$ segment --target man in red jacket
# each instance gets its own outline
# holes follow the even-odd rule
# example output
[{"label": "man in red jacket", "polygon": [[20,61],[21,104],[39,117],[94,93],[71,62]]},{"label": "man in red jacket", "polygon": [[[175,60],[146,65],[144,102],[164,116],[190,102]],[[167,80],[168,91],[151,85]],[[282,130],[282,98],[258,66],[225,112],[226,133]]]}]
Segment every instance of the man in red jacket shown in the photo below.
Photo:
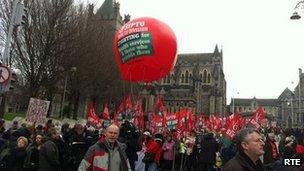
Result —
[{"label": "man in red jacket", "polygon": [[93,171],[131,171],[130,165],[127,156],[125,152],[126,146],[126,145],[118,142],[117,140],[119,136],[119,128],[117,125],[111,124],[106,130],[105,135],[101,137],[97,143],[90,147],[82,161],[79,166],[78,171],[88,171],[86,170]]}]

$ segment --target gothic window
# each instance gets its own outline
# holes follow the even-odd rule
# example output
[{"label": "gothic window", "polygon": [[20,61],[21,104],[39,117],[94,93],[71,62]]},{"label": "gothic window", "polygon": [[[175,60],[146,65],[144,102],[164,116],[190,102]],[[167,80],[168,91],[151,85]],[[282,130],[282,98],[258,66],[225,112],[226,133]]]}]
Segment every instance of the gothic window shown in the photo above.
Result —
[{"label": "gothic window", "polygon": [[184,83],[185,81],[184,74],[181,74],[181,83]]},{"label": "gothic window", "polygon": [[189,83],[189,72],[190,71],[186,70],[185,75],[185,83]]},{"label": "gothic window", "polygon": [[204,74],[200,73],[200,79],[203,80],[203,75]]},{"label": "gothic window", "polygon": [[170,73],[167,77],[167,83],[170,84],[170,78],[171,80]]},{"label": "gothic window", "polygon": [[203,83],[207,83],[207,70],[204,70],[203,73]]},{"label": "gothic window", "polygon": [[211,83],[211,75],[212,74],[208,73],[207,83]]}]

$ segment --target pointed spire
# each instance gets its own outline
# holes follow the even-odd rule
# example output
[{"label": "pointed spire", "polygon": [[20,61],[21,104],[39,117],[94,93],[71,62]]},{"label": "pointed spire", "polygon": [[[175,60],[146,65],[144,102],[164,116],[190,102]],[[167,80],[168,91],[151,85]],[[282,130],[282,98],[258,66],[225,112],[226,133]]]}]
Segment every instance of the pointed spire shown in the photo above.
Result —
[{"label": "pointed spire", "polygon": [[214,56],[219,56],[220,54],[217,43],[214,51]]}]

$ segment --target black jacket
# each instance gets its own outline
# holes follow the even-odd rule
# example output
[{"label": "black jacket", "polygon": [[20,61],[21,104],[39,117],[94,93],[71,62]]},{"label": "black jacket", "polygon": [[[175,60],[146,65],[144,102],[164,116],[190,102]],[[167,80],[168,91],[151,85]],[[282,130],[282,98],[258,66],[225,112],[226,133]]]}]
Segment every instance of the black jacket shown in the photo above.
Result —
[{"label": "black jacket", "polygon": [[201,148],[198,157],[198,162],[200,163],[204,163],[215,164],[216,160],[216,152],[220,151],[219,150],[219,145],[213,137],[213,135],[211,134],[207,134],[201,142],[200,147],[201,145]]},{"label": "black jacket", "polygon": [[17,147],[16,147],[12,149],[11,150],[8,162],[8,170],[11,171],[22,171],[23,169],[23,165],[26,155],[26,151],[25,149],[21,149]]},{"label": "black jacket", "polygon": [[54,171],[52,170],[60,171],[61,167],[60,166],[59,155],[59,151],[57,145],[53,141],[52,139],[48,139],[42,146],[40,150],[39,161],[39,165],[38,170],[41,171]]},{"label": "black jacket", "polygon": [[263,165],[260,159],[256,162],[258,164],[254,164],[253,162],[244,152],[240,151],[237,155],[226,163],[223,168],[223,171],[263,171],[265,170]]}]

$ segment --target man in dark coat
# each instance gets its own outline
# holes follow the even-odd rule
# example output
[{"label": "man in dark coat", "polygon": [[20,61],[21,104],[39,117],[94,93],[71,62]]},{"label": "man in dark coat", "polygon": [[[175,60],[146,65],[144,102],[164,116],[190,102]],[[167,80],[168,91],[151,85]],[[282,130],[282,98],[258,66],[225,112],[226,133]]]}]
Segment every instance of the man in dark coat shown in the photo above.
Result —
[{"label": "man in dark coat", "polygon": [[49,129],[48,130],[48,136],[46,139],[46,141],[41,148],[39,156],[39,166],[38,171],[55,171],[53,170],[60,171],[61,169],[61,167],[59,159],[59,151],[55,141],[59,139],[59,134],[55,128],[51,128]]},{"label": "man in dark coat", "polygon": [[237,145],[239,151],[237,155],[226,163],[224,166],[223,171],[261,171],[265,170],[263,165],[259,157],[263,155],[264,153],[264,148],[263,148],[265,144],[263,141],[263,139],[257,129],[251,128],[246,128],[241,130],[237,133],[237,134],[235,138]]},{"label": "man in dark coat", "polygon": [[266,170],[275,170],[272,168],[275,163],[279,158],[279,155],[277,147],[275,141],[275,137],[274,133],[269,133],[267,136],[265,143],[264,150],[265,154],[264,152],[263,158],[264,164],[266,167],[267,165]]},{"label": "man in dark coat", "polygon": [[201,142],[201,149],[198,155],[198,170],[207,171],[212,170],[214,165],[216,161],[216,152],[220,151],[219,150],[219,145],[216,141],[213,135],[213,133],[208,133]]}]

